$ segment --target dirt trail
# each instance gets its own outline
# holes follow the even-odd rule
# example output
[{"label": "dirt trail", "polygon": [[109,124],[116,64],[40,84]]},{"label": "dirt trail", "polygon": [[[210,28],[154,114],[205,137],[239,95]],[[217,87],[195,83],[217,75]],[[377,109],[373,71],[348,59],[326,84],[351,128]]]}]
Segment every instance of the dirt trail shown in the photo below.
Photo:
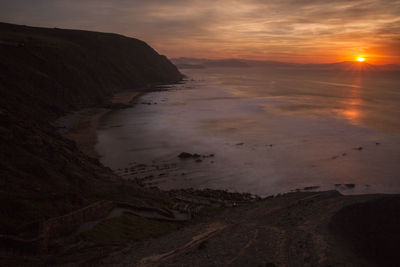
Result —
[{"label": "dirt trail", "polygon": [[214,235],[228,226],[229,224],[223,221],[216,221],[208,225],[207,224],[205,231],[201,233],[194,236],[191,241],[187,243],[182,246],[172,250],[168,252],[143,258],[139,263],[138,266],[158,266],[162,262],[177,256],[181,253],[186,249],[190,249],[202,242],[210,238]]},{"label": "dirt trail", "polygon": [[344,196],[334,191],[324,192],[292,193],[226,210],[215,217],[211,217],[205,222],[189,226],[182,230],[142,244],[135,244],[119,253],[113,253],[96,264],[104,266],[248,266],[373,266],[375,264],[352,251],[343,241],[332,233],[329,227],[332,216],[344,207],[377,199],[388,197],[381,195]]}]

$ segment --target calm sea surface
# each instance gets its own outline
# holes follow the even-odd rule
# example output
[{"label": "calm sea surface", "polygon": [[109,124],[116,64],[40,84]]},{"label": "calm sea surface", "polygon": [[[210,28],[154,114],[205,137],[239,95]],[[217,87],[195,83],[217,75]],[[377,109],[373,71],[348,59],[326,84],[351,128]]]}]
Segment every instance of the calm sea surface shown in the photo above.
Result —
[{"label": "calm sea surface", "polygon": [[[102,118],[98,132],[97,150],[101,156],[102,163],[129,179],[140,179],[163,189],[182,188],[212,188],[243,192],[249,192],[263,196],[314,186],[319,190],[336,189],[346,194],[359,193],[400,193],[400,72],[345,72],[333,71],[271,70],[259,68],[212,68],[193,70],[182,70],[189,78],[185,84],[173,85],[169,91],[150,93],[142,97],[134,108],[111,112]],[[182,151],[204,155],[214,154],[214,157],[203,158],[201,162],[180,159],[176,156]],[[139,171],[136,165],[145,164]]]}]

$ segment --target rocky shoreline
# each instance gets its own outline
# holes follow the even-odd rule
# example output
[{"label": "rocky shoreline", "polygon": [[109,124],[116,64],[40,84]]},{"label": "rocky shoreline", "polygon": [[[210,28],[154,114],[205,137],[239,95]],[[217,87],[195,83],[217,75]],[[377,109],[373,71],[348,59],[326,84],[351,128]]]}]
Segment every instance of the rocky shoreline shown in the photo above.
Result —
[{"label": "rocky shoreline", "polygon": [[[370,266],[382,264],[390,266],[396,261],[393,250],[396,246],[394,240],[400,240],[394,226],[399,218],[400,197],[396,195],[372,195],[344,196],[336,191],[318,192],[311,192],[319,189],[316,185],[295,190],[291,193],[263,198],[249,194],[207,189],[197,190],[192,188],[166,191],[161,191],[150,182],[151,178],[135,181],[163,195],[170,202],[161,209],[181,213],[187,216],[175,230],[169,230],[155,239],[151,239],[145,248],[132,236],[133,243],[124,241],[118,244],[119,248],[115,250],[104,243],[101,257],[96,250],[82,256],[81,251],[85,246],[65,252],[65,257],[61,262],[53,259],[52,263],[72,262],[83,264],[126,266],[156,266],[164,264],[175,266],[192,266],[213,264],[222,265],[240,265],[251,262],[252,266],[264,265],[271,266],[308,266],[323,265],[340,266],[344,264]],[[203,155],[195,153],[183,152],[176,156],[182,160],[201,160],[205,158],[214,158],[215,154]],[[239,235],[249,239],[239,247],[229,242],[230,236]],[[110,223],[109,218],[97,226],[103,229],[90,228],[89,237],[94,230],[100,237]],[[126,209],[119,214],[123,218],[132,218],[127,216],[142,216],[137,213],[132,214]],[[175,244],[172,248],[156,248],[165,241]],[[145,170],[148,166],[138,165],[127,172]],[[386,214],[385,219],[373,218],[371,214]],[[385,236],[390,242],[384,241],[378,236]],[[92,242],[99,239],[105,240],[99,237],[91,237]],[[339,186],[354,187],[353,183]],[[265,251],[260,254],[253,250]],[[205,252],[210,263],[204,258]],[[126,171],[122,170],[120,174],[124,175]],[[145,217],[151,220],[161,219]],[[223,258],[219,255],[231,255]],[[269,245],[262,242],[268,240]],[[238,230],[238,225],[244,229]],[[282,238],[285,242],[279,243]],[[354,217],[348,221],[349,216]],[[280,251],[277,255],[275,249]]]}]

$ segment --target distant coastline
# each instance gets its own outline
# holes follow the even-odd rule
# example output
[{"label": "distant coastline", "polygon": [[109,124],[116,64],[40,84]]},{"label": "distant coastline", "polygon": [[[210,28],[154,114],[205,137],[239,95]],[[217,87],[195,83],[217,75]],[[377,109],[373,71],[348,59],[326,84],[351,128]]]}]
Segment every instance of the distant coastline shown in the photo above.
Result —
[{"label": "distant coastline", "polygon": [[270,61],[239,59],[204,59],[180,57],[182,58],[172,58],[171,61],[177,66],[182,69],[214,68],[237,68],[260,67],[275,69],[293,69],[316,70],[330,70],[353,71],[400,71],[400,65],[393,64],[379,65],[375,65],[365,62],[349,61],[329,63],[317,63],[313,64],[307,63],[297,63],[274,61]]}]

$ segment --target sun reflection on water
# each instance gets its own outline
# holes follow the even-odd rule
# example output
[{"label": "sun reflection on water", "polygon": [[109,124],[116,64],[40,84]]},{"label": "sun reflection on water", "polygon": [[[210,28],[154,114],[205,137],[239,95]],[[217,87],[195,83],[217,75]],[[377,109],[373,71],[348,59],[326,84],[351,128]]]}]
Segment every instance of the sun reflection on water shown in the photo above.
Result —
[{"label": "sun reflection on water", "polygon": [[362,116],[363,116],[361,108],[363,101],[361,97],[362,83],[362,74],[360,73],[355,73],[355,78],[353,82],[351,83],[355,86],[352,86],[348,94],[346,99],[343,102],[344,107],[341,111],[340,114],[353,125],[360,125]]}]

